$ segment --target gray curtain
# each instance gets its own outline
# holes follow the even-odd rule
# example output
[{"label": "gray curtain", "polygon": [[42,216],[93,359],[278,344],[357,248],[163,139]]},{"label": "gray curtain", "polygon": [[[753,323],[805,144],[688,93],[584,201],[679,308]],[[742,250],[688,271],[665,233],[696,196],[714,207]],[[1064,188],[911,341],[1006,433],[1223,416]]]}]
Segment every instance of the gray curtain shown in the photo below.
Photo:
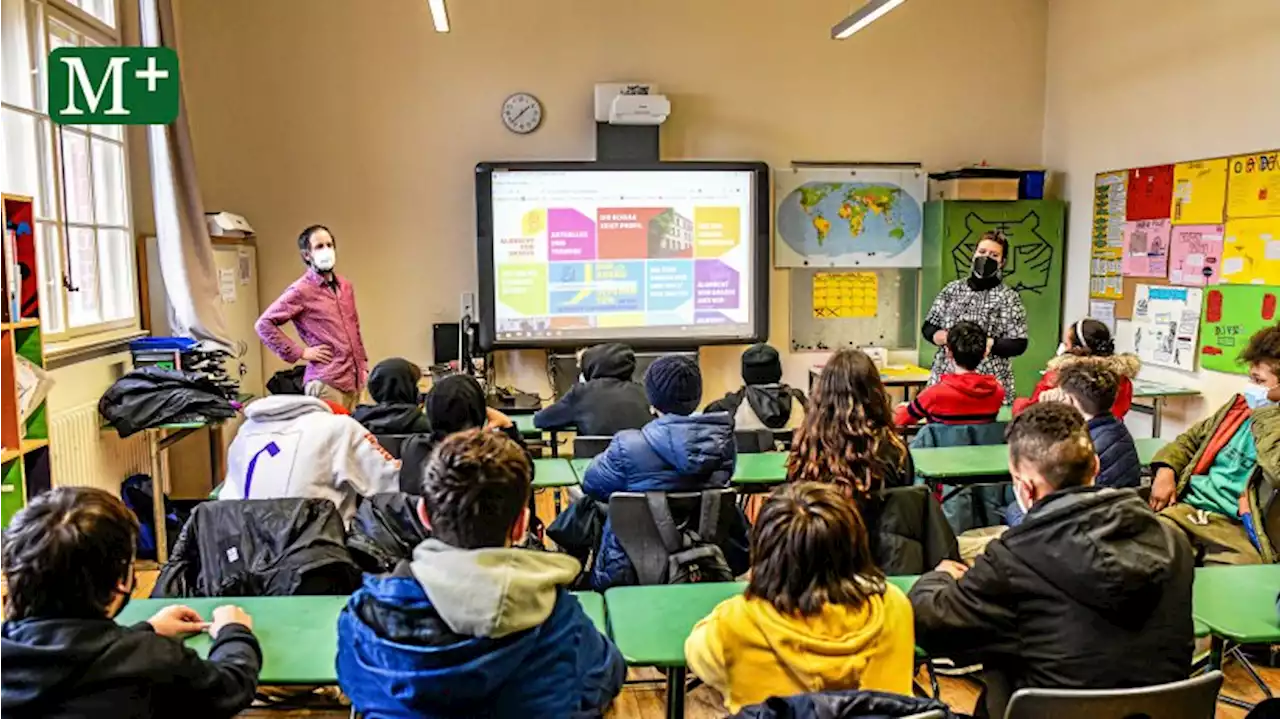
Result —
[{"label": "gray curtain", "polygon": [[[159,261],[170,306],[170,326],[173,334],[217,343],[228,349],[232,347],[220,296],[214,255],[204,216],[204,208],[197,179],[192,141],[183,98],[177,119],[168,126],[148,126],[147,130],[156,231],[159,251]],[[172,0],[139,0],[141,42],[142,46],[162,46],[178,50]]]}]

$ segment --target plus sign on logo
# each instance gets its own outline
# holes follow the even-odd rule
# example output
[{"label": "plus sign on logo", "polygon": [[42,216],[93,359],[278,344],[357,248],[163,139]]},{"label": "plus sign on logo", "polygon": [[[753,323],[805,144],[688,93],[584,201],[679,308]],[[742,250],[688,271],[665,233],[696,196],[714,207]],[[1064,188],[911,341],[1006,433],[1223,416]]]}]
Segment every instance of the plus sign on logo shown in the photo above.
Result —
[{"label": "plus sign on logo", "polygon": [[177,53],[170,48],[152,47],[80,47],[55,49],[49,56],[48,89],[50,116],[57,124],[104,124],[143,125],[172,123],[177,116],[179,108],[179,78]]}]

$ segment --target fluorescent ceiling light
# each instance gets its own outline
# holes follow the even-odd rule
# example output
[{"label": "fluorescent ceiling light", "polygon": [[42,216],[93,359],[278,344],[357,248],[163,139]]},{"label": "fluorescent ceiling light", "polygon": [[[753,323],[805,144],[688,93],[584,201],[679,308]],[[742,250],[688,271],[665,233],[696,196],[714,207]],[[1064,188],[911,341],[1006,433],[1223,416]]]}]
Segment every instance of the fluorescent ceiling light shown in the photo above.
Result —
[{"label": "fluorescent ceiling light", "polygon": [[429,7],[431,12],[435,31],[441,33],[446,33],[450,30],[448,17],[445,5],[445,0],[428,0]]},{"label": "fluorescent ceiling light", "polygon": [[831,28],[831,35],[833,39],[846,39],[866,27],[904,2],[906,0],[870,0],[864,6]]}]

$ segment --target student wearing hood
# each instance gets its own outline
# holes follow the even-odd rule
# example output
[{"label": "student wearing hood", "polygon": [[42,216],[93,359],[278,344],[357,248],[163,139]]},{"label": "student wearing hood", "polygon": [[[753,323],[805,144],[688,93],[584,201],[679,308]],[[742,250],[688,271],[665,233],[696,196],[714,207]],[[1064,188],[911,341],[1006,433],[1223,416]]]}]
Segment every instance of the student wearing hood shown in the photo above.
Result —
[{"label": "student wearing hood", "polygon": [[402,444],[400,484],[401,491],[420,495],[422,472],[436,445],[446,437],[457,432],[479,428],[503,433],[524,449],[524,441],[511,419],[502,413],[486,405],[483,389],[475,379],[466,375],[450,375],[436,382],[426,398],[425,409],[430,432],[409,438]]},{"label": "student wearing hood", "polygon": [[418,383],[421,378],[421,371],[416,365],[402,358],[391,358],[378,363],[370,373],[368,389],[375,404],[358,406],[352,416],[370,431],[378,435],[417,434],[430,432],[430,425],[419,401]]},{"label": "student wearing hood", "polygon": [[758,343],[745,350],[741,359],[744,387],[707,405],[703,412],[725,412],[734,417],[735,430],[769,429],[774,430],[793,429],[802,423],[805,395],[800,391],[782,383],[782,367],[778,350],[765,343]]},{"label": "student wearing hood", "polygon": [[636,367],[635,354],[631,347],[620,343],[607,343],[588,348],[581,357],[582,381],[574,385],[559,401],[534,415],[534,425],[540,429],[551,430],[575,428],[578,434],[589,436],[611,436],[625,429],[639,429],[653,419],[643,386],[631,380]]}]

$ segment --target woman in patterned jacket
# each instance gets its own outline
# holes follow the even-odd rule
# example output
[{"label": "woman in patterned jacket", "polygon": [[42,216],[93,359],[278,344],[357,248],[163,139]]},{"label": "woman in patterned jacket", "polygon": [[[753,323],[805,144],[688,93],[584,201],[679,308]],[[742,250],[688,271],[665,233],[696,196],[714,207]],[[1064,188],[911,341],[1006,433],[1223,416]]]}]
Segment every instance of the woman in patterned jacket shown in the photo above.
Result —
[{"label": "woman in patterned jacket", "polygon": [[1001,232],[986,232],[979,241],[972,259],[970,276],[947,283],[933,303],[922,326],[923,337],[939,347],[932,364],[930,385],[937,383],[941,376],[955,371],[945,349],[948,330],[960,321],[975,322],[988,334],[988,355],[975,371],[993,375],[1001,382],[1005,392],[1006,403],[1011,403],[1015,395],[1012,359],[1024,353],[1028,345],[1028,333],[1025,309],[1017,291],[1003,283],[1002,269],[1008,250],[1008,241]]}]

